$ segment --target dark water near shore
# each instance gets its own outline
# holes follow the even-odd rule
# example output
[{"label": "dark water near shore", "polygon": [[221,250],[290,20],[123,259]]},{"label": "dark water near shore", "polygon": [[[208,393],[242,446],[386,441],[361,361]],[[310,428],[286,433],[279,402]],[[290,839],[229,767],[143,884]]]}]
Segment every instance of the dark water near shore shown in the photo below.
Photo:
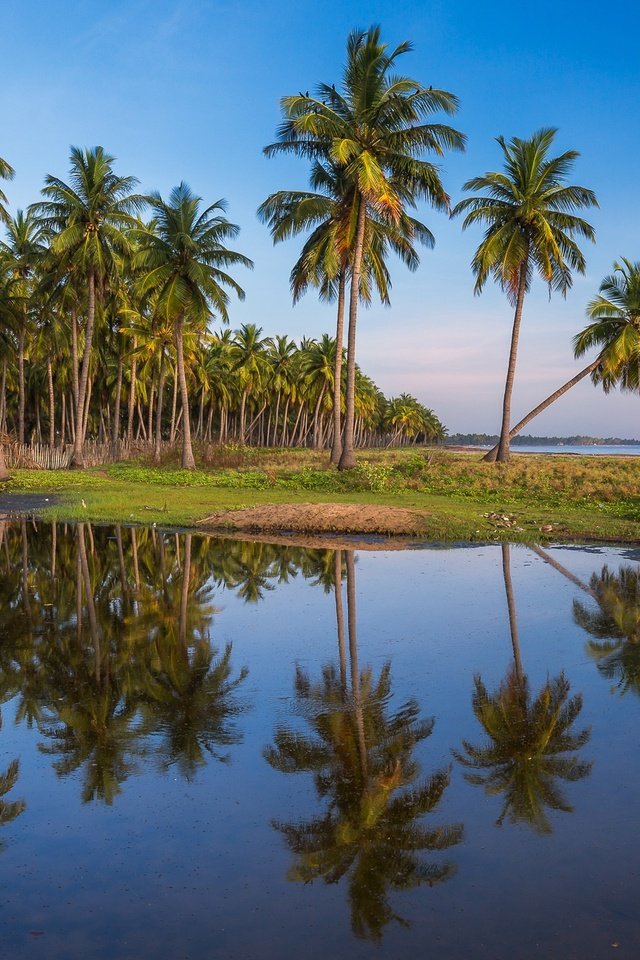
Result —
[{"label": "dark water near shore", "polygon": [[[547,454],[591,456],[640,456],[640,445],[546,445],[512,444],[511,449],[513,453],[530,453]],[[488,446],[475,448],[480,450],[489,450]]]},{"label": "dark water near shore", "polygon": [[1,522],[0,527],[0,880],[0,958],[61,960],[360,958],[436,957],[440,960],[579,960],[637,956],[640,945],[638,824],[640,720],[640,553],[625,548],[536,548],[499,546],[354,553],[279,547],[138,529]]}]

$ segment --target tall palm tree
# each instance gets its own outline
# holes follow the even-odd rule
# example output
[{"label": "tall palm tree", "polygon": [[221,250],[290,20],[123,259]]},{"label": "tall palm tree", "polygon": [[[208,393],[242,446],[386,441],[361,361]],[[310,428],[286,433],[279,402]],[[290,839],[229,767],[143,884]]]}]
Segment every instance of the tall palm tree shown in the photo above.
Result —
[{"label": "tall palm tree", "polygon": [[347,42],[347,58],[340,91],[333,85],[320,83],[317,97],[302,95],[285,97],[281,102],[284,118],[278,132],[278,141],[264,149],[267,155],[288,151],[312,159],[326,159],[342,168],[351,190],[350,215],[354,227],[350,264],[349,328],[348,332],[346,405],[343,448],[339,464],[341,470],[355,467],[354,442],[356,346],[356,326],[368,221],[374,212],[377,217],[397,226],[406,210],[415,207],[418,200],[425,199],[437,209],[448,210],[449,200],[434,164],[421,158],[429,151],[441,157],[445,149],[463,149],[464,136],[447,125],[426,123],[426,119],[438,109],[453,115],[459,102],[453,94],[420,85],[415,80],[395,73],[397,60],[412,48],[406,41],[391,51],[381,42],[379,26],[371,26],[368,31],[352,31]]},{"label": "tall palm tree", "polygon": [[503,404],[500,440],[496,459],[501,462],[508,461],[510,454],[509,434],[511,415],[511,404],[524,299],[536,272],[548,285],[549,291],[558,290],[564,297],[572,284],[572,271],[585,273],[585,259],[574,238],[577,235],[593,241],[595,237],[593,227],[573,212],[582,208],[597,206],[595,194],[585,187],[565,184],[566,178],[579,154],[572,150],[553,157],[549,155],[556,133],[554,128],[543,128],[526,140],[515,137],[508,142],[502,137],[496,138],[504,156],[504,170],[472,178],[463,185],[465,190],[484,191],[481,195],[465,198],[456,205],[452,214],[466,213],[463,230],[476,223],[487,224],[484,237],[472,260],[472,269],[476,278],[475,291],[478,295],[491,275],[502,288],[515,308]]},{"label": "tall palm tree", "polygon": [[187,469],[195,469],[195,462],[192,447],[184,351],[184,326],[203,332],[210,318],[216,313],[226,324],[228,320],[229,296],[225,287],[235,291],[239,299],[244,299],[244,292],[237,282],[225,271],[227,267],[241,265],[251,268],[253,264],[249,258],[226,247],[224,242],[237,236],[239,228],[224,217],[226,202],[220,200],[201,210],[202,200],[194,194],[184,181],[171,191],[167,202],[157,192],[148,197],[154,219],[146,229],[133,231],[140,247],[134,258],[134,265],[144,272],[139,288],[142,295],[154,291],[159,309],[174,328],[178,376],[183,410],[183,445],[182,466]]},{"label": "tall palm tree", "polygon": [[[14,177],[15,171],[6,160],[0,157],[0,179],[10,180]],[[0,188],[0,221],[7,223],[9,219],[9,214],[6,208],[7,198],[3,191]],[[6,465],[2,442],[0,439],[0,481],[8,479],[9,475]]]},{"label": "tall palm tree", "polygon": [[0,242],[0,259],[11,278],[10,292],[16,304],[15,315],[17,319],[18,367],[19,399],[18,404],[18,443],[25,444],[25,347],[32,304],[34,297],[34,273],[45,252],[42,225],[32,211],[17,210],[15,218],[9,218],[7,226],[7,239]]},{"label": "tall palm tree", "polygon": [[45,198],[31,208],[42,220],[43,228],[51,234],[51,251],[66,266],[70,267],[86,281],[87,289],[85,340],[76,401],[76,430],[71,465],[80,468],[84,466],[83,444],[85,402],[96,314],[96,303],[107,280],[116,270],[118,258],[128,251],[129,244],[125,231],[136,224],[134,213],[143,204],[143,198],[131,193],[138,181],[134,178],[118,176],[113,169],[114,158],[98,147],[83,149],[71,148],[69,183],[48,174],[42,192]]}]

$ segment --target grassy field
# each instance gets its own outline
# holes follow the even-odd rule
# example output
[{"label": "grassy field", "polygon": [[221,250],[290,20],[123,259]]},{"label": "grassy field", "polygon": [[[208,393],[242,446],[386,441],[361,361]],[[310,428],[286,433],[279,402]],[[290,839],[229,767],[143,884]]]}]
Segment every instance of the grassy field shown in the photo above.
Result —
[{"label": "grassy field", "polygon": [[229,510],[272,503],[330,502],[414,508],[426,517],[427,534],[435,539],[460,540],[507,539],[511,541],[590,540],[640,542],[640,457],[614,458],[516,454],[508,465],[483,464],[478,455],[440,450],[362,451],[357,469],[342,474],[327,466],[327,455],[304,451],[215,448],[196,472],[183,471],[169,462],[156,469],[139,461],[79,472],[19,471],[0,490],[52,494],[57,502],[46,511],[52,518],[154,523],[170,526],[189,526],[217,510]]}]

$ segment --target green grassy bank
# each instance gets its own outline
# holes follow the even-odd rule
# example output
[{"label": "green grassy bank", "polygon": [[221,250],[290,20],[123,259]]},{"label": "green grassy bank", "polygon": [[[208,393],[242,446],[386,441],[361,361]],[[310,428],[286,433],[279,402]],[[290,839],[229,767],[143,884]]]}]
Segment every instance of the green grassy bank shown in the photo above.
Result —
[{"label": "green grassy bank", "polygon": [[515,455],[508,465],[483,464],[477,454],[456,453],[440,449],[429,451],[372,451],[361,453],[357,470],[341,473],[327,467],[327,456],[305,451],[285,451],[221,448],[212,453],[202,468],[194,472],[182,471],[169,462],[158,468],[139,462],[77,472],[17,470],[10,481],[0,487],[5,492],[29,492],[55,495],[55,504],[46,510],[51,518],[152,523],[187,527],[217,510],[230,510],[272,503],[324,502],[406,507],[423,513],[428,537],[455,540],[507,539],[511,541],[586,540],[640,542],[640,457],[614,458],[531,455]]}]

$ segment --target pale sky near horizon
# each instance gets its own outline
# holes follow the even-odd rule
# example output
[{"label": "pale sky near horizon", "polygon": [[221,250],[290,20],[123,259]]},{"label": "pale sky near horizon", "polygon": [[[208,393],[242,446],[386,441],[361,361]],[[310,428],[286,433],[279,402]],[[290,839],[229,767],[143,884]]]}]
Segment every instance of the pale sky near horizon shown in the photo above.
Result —
[{"label": "pale sky near horizon", "polygon": [[[543,0],[534,8],[500,0],[483,6],[462,0],[413,0],[310,4],[250,0],[237,4],[215,0],[75,0],[3,0],[3,132],[0,154],[16,169],[16,178],[4,187],[14,210],[37,200],[46,173],[67,177],[69,146],[101,145],[117,158],[116,171],[137,176],[142,190],[166,192],[182,179],[208,202],[226,197],[229,219],[242,227],[235,247],[256,261],[253,273],[237,272],[247,300],[232,306],[231,325],[256,321],[268,335],[317,336],[334,328],[333,308],[319,304],[312,292],[293,309],[287,280],[301,242],[295,240],[275,247],[254,213],[260,202],[273,190],[306,187],[306,163],[292,158],[264,159],[261,148],[275,137],[281,95],[309,89],[322,80],[339,83],[348,31],[380,22],[384,39],[392,45],[409,38],[415,49],[400,60],[401,70],[421,82],[455,92],[462,106],[452,123],[469,137],[466,153],[441,160],[443,182],[454,203],[462,197],[461,184],[469,177],[501,166],[501,154],[494,137],[527,136],[544,125],[558,127],[557,150],[580,150],[571,180],[595,190],[601,207],[586,214],[597,229],[597,245],[586,244],[587,276],[577,277],[567,298],[549,297],[541,281],[535,282],[525,306],[513,411],[517,418],[585,365],[573,360],[571,340],[585,324],[584,309],[617,257],[640,260],[638,162],[640,151],[640,69],[637,51],[640,10],[631,0],[623,0],[603,25],[601,4]],[[435,251],[422,251],[420,269],[413,275],[397,262],[392,264],[392,305],[361,312],[358,339],[358,362],[388,396],[407,390],[433,409],[452,432],[497,432],[512,316],[506,297],[491,283],[475,298],[469,263],[482,234],[425,207],[418,213],[437,237]],[[640,438],[640,398],[615,392],[606,397],[587,380],[570,392],[529,427],[537,435],[583,434]]]}]

